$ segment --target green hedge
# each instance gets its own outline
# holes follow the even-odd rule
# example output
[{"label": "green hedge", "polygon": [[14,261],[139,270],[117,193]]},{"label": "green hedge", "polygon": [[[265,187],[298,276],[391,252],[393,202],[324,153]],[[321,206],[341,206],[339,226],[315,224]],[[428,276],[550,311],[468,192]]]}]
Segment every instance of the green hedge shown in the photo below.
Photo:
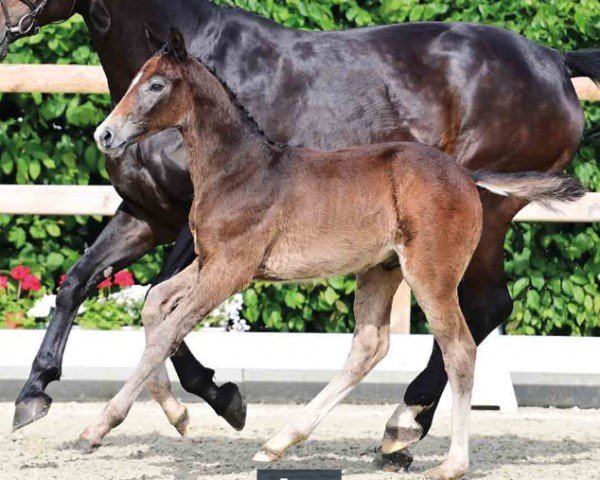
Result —
[{"label": "green hedge", "polygon": [[[290,27],[312,29],[330,29],[409,21],[436,20],[481,22],[506,27],[541,43],[565,50],[592,47],[600,32],[600,3],[595,0],[570,1],[562,0],[458,0],[454,1],[378,0],[237,0],[229,3],[260,13]],[[506,241],[506,266],[516,307],[508,326],[510,333],[541,334],[594,335],[599,334],[600,304],[599,278],[600,270],[600,229],[598,225],[520,224],[512,229]],[[93,130],[110,108],[109,97],[96,95],[50,95],[6,94],[0,96],[0,179],[1,183],[96,184],[108,182],[103,159],[91,141]],[[355,282],[351,279],[335,278],[311,285],[277,285],[257,284],[244,293],[245,305],[244,315],[256,329],[303,331],[349,331],[353,326],[351,304]],[[44,278],[49,288],[80,256],[86,244],[91,243],[107,219],[78,217],[0,216],[0,270],[24,263]],[[64,63],[97,64],[85,27],[79,19],[73,19],[65,23],[45,27],[38,36],[24,40],[13,46],[7,61],[13,63]],[[577,175],[591,188],[600,191],[600,174],[595,151],[587,147],[582,149],[573,167]],[[132,267],[137,279],[147,283],[158,270],[165,251],[159,248]],[[589,105],[586,109],[589,124],[600,122],[600,108]],[[422,329],[424,324],[417,322],[415,328]]]}]

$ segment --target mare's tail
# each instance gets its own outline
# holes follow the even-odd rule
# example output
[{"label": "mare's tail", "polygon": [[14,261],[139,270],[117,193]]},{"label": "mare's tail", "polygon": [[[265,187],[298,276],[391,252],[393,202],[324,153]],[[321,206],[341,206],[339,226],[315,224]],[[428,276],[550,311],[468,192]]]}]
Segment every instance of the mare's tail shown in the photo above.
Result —
[{"label": "mare's tail", "polygon": [[564,60],[567,67],[570,77],[575,77],[579,76],[588,77],[600,87],[600,49],[585,49],[564,53]]},{"label": "mare's tail", "polygon": [[469,173],[478,186],[499,195],[517,197],[532,202],[546,203],[553,201],[563,201],[570,202],[582,197],[587,191],[575,177],[559,173],[526,172],[518,173],[499,173],[479,171]]}]

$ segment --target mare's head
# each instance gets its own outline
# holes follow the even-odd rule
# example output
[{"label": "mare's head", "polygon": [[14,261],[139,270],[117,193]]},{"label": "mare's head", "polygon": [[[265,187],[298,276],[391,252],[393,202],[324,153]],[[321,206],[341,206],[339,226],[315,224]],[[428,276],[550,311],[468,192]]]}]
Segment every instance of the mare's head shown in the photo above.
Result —
[{"label": "mare's head", "polygon": [[[179,31],[172,29],[168,42],[162,45],[154,56],[147,61],[134,79],[125,95],[106,119],[96,130],[94,137],[100,149],[113,157],[122,154],[126,147],[168,128],[183,128],[190,120],[194,98],[188,77],[201,68],[200,64],[188,55],[183,37]],[[148,41],[155,48],[159,42],[147,28]]]},{"label": "mare's head", "polygon": [[0,62],[7,56],[9,44],[20,38],[32,35],[38,32],[39,27],[54,21],[70,17],[77,9],[77,0],[0,0]]}]

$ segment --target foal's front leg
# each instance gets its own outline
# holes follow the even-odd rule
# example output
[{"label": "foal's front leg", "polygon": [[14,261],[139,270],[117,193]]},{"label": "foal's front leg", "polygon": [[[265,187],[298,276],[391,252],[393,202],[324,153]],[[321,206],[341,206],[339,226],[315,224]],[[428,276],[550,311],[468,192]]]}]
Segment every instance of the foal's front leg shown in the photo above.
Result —
[{"label": "foal's front leg", "polygon": [[[190,277],[198,272],[196,268],[188,275],[174,276],[172,281],[161,286],[159,290],[148,296],[142,318],[145,330],[147,344],[151,339],[151,335],[156,329],[159,323],[164,321],[165,317],[175,309],[176,304],[180,302],[182,297],[190,294],[190,283],[196,279]],[[170,422],[182,436],[187,434],[189,426],[189,417],[187,407],[176,399],[172,392],[172,388],[164,362],[152,373],[146,382],[146,389],[155,401],[160,405]]]},{"label": "foal's front leg", "polygon": [[354,307],[356,325],[351,350],[343,369],[303,410],[294,421],[267,442],[255,456],[253,461],[268,462],[279,460],[288,448],[305,440],[332,408],[344,399],[353,389],[377,364],[387,353],[389,345],[389,331],[390,313],[394,294],[402,280],[402,273],[400,268],[388,271],[379,266],[357,276],[357,286]]},{"label": "foal's front leg", "polygon": [[[110,400],[97,420],[82,433],[77,446],[85,451],[90,451],[99,446],[103,437],[113,428],[120,424],[125,418],[135,399],[146,381],[165,361],[175,350],[184,338],[203,317],[223,302],[228,297],[245,286],[250,281],[256,265],[249,266],[233,261],[227,261],[223,256],[219,255],[207,260],[201,271],[197,260],[179,274],[151,291],[142,316],[157,315],[156,310],[158,305],[169,305],[172,293],[169,289],[169,284],[174,282],[191,284],[191,288],[163,322],[153,322],[145,350],[138,365],[128,380],[118,393]],[[169,294],[163,297],[161,291]]]}]

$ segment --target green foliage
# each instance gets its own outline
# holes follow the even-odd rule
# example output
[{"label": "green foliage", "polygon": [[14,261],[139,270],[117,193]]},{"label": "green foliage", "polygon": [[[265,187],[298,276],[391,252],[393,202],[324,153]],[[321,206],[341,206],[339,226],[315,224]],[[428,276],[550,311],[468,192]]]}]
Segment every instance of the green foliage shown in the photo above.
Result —
[{"label": "green foliage", "polygon": [[[307,29],[336,29],[398,22],[435,20],[480,22],[505,27],[543,44],[564,50],[596,46],[600,30],[600,3],[596,0],[433,0],[221,0],[221,2],[257,12],[289,27]],[[600,242],[598,225],[519,224],[514,226],[506,241],[507,267],[511,293],[517,301],[508,327],[510,333],[598,335]],[[100,184],[108,182],[103,159],[91,141],[93,128],[109,110],[110,102],[107,96],[78,95],[0,94],[0,179],[1,183]],[[354,284],[353,280],[339,278],[314,284],[292,285],[270,285],[258,283],[245,293],[245,316],[255,329],[302,331],[347,331],[352,329],[351,301]],[[0,216],[0,270],[22,263],[32,267],[43,276],[45,285],[51,286],[93,240],[105,223],[106,219],[75,217]],[[78,18],[62,24],[44,27],[39,35],[21,41],[13,47],[7,61],[14,63],[98,63],[84,25]],[[596,152],[590,147],[583,148],[573,166],[575,172],[591,189],[600,190],[600,174]],[[132,268],[139,282],[148,282],[158,271],[165,252],[161,248],[145,257]],[[600,108],[589,105],[586,109],[589,125],[600,122]],[[414,329],[423,330],[423,324],[416,324]]]},{"label": "green foliage", "polygon": [[126,308],[120,303],[113,299],[105,298],[91,298],[83,303],[84,311],[81,315],[77,317],[77,324],[81,327],[87,329],[113,330],[125,327],[139,327],[142,325],[141,320],[141,309],[143,302],[138,302],[136,305]]},{"label": "green foliage", "polygon": [[351,308],[356,284],[355,279],[338,276],[323,281],[305,284],[271,284],[258,282],[244,292],[243,296],[244,300],[243,316],[254,330],[286,331],[299,332],[305,331],[312,332],[344,332],[351,331],[354,327],[354,319]]}]

